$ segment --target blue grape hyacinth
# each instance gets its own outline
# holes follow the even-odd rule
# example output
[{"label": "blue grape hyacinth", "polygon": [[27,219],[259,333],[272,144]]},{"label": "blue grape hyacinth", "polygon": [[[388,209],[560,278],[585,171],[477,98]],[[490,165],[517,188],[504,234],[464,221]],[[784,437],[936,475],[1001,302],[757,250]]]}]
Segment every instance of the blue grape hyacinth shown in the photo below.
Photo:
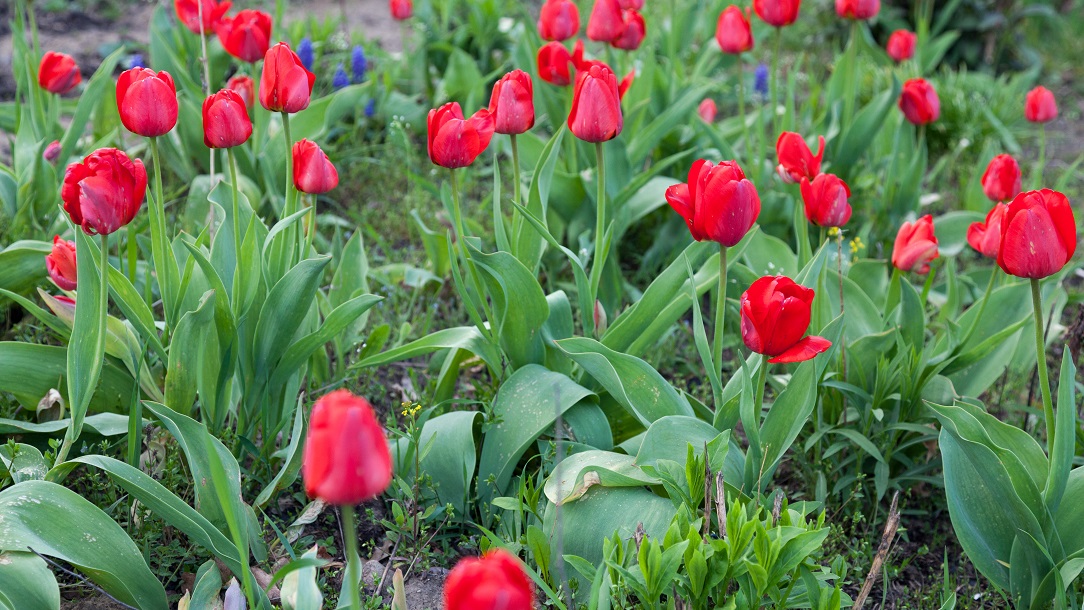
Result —
[{"label": "blue grape hyacinth", "polygon": [[342,63],[340,63],[335,72],[333,77],[332,84],[335,89],[340,89],[349,85],[350,83],[349,77],[346,72]]},{"label": "blue grape hyacinth", "polygon": [[143,55],[139,53],[132,53],[128,58],[127,65],[128,69],[145,67],[145,63]]},{"label": "blue grape hyacinth", "polygon": [[755,70],[754,77],[754,90],[757,94],[766,98],[769,93],[769,70],[767,64],[759,64]]},{"label": "blue grape hyacinth", "polygon": [[352,78],[352,83],[360,83],[364,81],[366,77],[367,67],[367,60],[362,46],[358,45],[353,47],[351,58]]},{"label": "blue grape hyacinth", "polygon": [[297,49],[297,54],[302,63],[307,70],[312,71],[314,63],[314,51],[312,41],[307,35],[300,42]]},{"label": "blue grape hyacinth", "polygon": [[374,116],[375,112],[376,101],[375,98],[369,100],[365,107],[364,112],[365,116],[370,118]]}]

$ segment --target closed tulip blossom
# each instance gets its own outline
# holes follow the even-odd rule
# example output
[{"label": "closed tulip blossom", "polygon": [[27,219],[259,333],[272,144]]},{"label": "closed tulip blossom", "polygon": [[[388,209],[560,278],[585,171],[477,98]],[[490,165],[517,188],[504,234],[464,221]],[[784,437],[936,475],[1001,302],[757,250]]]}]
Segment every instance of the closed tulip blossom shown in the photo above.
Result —
[{"label": "closed tulip blossom", "polygon": [[330,191],[338,185],[338,176],[336,168],[324,152],[316,143],[303,138],[292,146],[293,164],[293,176],[294,184],[298,191],[311,194],[320,194]]},{"label": "closed tulip blossom", "polygon": [[213,32],[215,27],[229,10],[232,4],[230,0],[174,0],[174,7],[178,19],[187,29],[196,34],[205,34]]},{"label": "closed tulip blossom", "polygon": [[58,160],[60,155],[62,152],[62,146],[58,140],[54,140],[48,145],[46,147],[43,152],[43,159],[50,163],[55,165]]},{"label": "closed tulip blossom", "polygon": [[914,125],[924,125],[936,121],[940,115],[940,102],[935,89],[930,83],[921,78],[916,78],[905,81],[898,104],[906,119]]},{"label": "closed tulip blossom", "polygon": [[116,93],[119,114],[122,122],[129,131],[145,137],[156,137],[168,133],[176,124],[178,116],[178,104],[175,85],[171,76],[165,71],[156,73],[148,68],[133,68],[122,73],[117,82]]},{"label": "closed tulip blossom", "polygon": [[79,68],[74,59],[70,55],[51,51],[44,54],[39,65],[38,82],[40,87],[52,93],[60,95],[67,93],[77,86],[83,79]]},{"label": "closed tulip blossom", "polygon": [[757,220],[761,208],[759,196],[753,183],[747,179],[739,165],[733,161],[723,161],[715,165],[706,160],[697,160],[690,169],[687,183],[673,185],[666,190],[665,197],[669,204],[685,221],[693,238],[698,241],[710,240],[727,247],[735,246],[742,239]]},{"label": "closed tulip blossom", "polygon": [[890,36],[886,46],[887,54],[897,63],[901,63],[914,57],[917,37],[915,33],[902,29],[893,32]]},{"label": "closed tulip blossom", "polygon": [[534,610],[534,586],[517,558],[500,548],[489,551],[480,558],[470,557],[460,560],[449,574],[444,586],[444,607],[448,610]]},{"label": "closed tulip blossom", "polygon": [[570,129],[576,137],[587,142],[596,143],[607,141],[619,135],[623,127],[623,117],[620,105],[620,95],[617,79],[612,70],[604,64],[597,62],[577,73],[571,110],[567,121]]},{"label": "closed tulip blossom", "polygon": [[894,245],[891,259],[893,266],[903,272],[912,271],[924,274],[929,272],[931,262],[939,257],[938,243],[934,230],[933,217],[928,214],[913,222],[905,222],[899,229]]},{"label": "closed tulip blossom", "polygon": [[638,49],[642,43],[646,35],[646,25],[643,17],[636,9],[628,9],[622,11],[622,16],[624,24],[624,28],[621,34],[611,41],[612,46],[616,48],[629,51]]},{"label": "closed tulip blossom", "polygon": [[838,16],[848,19],[865,20],[871,19],[877,15],[880,9],[880,0],[836,0],[835,5],[836,11]]},{"label": "closed tulip blossom", "polygon": [[625,30],[625,24],[622,14],[622,10],[618,0],[595,0],[586,31],[587,37],[591,40],[609,43],[622,35]]},{"label": "closed tulip blossom", "polygon": [[779,137],[776,144],[776,149],[778,162],[777,173],[785,183],[795,183],[799,181],[804,177],[812,181],[820,172],[820,168],[824,153],[825,141],[823,135],[818,138],[819,147],[816,156],[812,153],[805,140],[800,134],[792,132],[782,132]]},{"label": "closed tulip blossom", "polygon": [[539,76],[544,81],[557,86],[568,86],[573,80],[572,56],[568,50],[562,43],[554,41],[543,45],[539,50],[537,57],[537,65]]},{"label": "closed tulip blossom", "polygon": [[546,0],[542,7],[537,25],[542,39],[548,41],[562,41],[572,38],[578,33],[580,26],[580,19],[578,7],[572,0]]},{"label": "closed tulip blossom", "polygon": [[717,106],[714,100],[710,98],[706,98],[698,105],[698,114],[702,120],[709,124],[714,123],[717,113]]},{"label": "closed tulip blossom", "polygon": [[995,202],[1012,201],[1021,191],[1021,171],[1017,161],[1009,154],[999,154],[992,159],[982,177],[981,182],[984,193],[989,199]]},{"label": "closed tulip blossom", "polygon": [[969,245],[984,256],[996,260],[998,256],[1002,234],[1002,221],[1010,206],[1005,203],[997,203],[988,213],[984,222],[975,222],[970,225],[967,232],[967,240]]},{"label": "closed tulip blossom", "polygon": [[803,199],[806,218],[815,225],[822,227],[841,227],[849,221],[852,211],[849,201],[850,191],[848,185],[838,177],[832,174],[820,174],[811,181],[803,175],[800,185],[801,194]]},{"label": "closed tulip blossom", "polygon": [[103,148],[90,153],[82,162],[74,163],[67,168],[61,189],[63,207],[73,223],[89,235],[108,235],[131,222],[141,207],[146,193],[147,175],[141,160],[131,160],[123,151],[111,148]]},{"label": "closed tulip blossom", "polygon": [[265,57],[259,89],[259,97],[262,106],[273,112],[297,113],[308,107],[316,76],[305,68],[297,54],[293,52],[287,44],[280,42],[269,49]]},{"label": "closed tulip blossom", "polygon": [[805,336],[811,320],[811,307],[815,294],[813,290],[800,285],[785,276],[767,276],[757,279],[740,297],[741,331],[743,341],[747,348],[768,358],[769,364],[804,362],[831,348],[831,342],[820,336]]},{"label": "closed tulip blossom", "polygon": [[1075,252],[1077,240],[1075,218],[1068,199],[1064,194],[1050,189],[1020,193],[1007,208],[1001,226],[1001,239],[997,260],[999,266],[1008,274],[1022,278],[1041,279],[1058,273],[1068,262]]},{"label": "closed tulip blossom", "polygon": [[230,148],[242,144],[248,140],[252,133],[252,124],[247,111],[245,103],[241,96],[231,89],[224,89],[204,99],[202,111],[205,145],[210,148]]},{"label": "closed tulip blossom", "polygon": [[1054,94],[1048,89],[1038,85],[1027,94],[1025,104],[1025,118],[1030,122],[1034,122],[1043,123],[1052,121],[1057,118],[1058,114],[1057,106]]},{"label": "closed tulip blossom", "polygon": [[368,401],[345,390],[336,390],[320,398],[313,407],[303,452],[302,473],[306,492],[310,498],[317,498],[334,505],[352,506],[376,497],[386,489],[391,481],[392,469],[390,453],[382,426],[378,422]]},{"label": "closed tulip blossom", "polygon": [[470,117],[466,119],[458,102],[451,102],[429,112],[427,124],[428,130],[428,150],[430,159],[434,164],[451,169],[469,166],[488,147],[495,128],[494,118],[488,109],[483,108]]},{"label": "closed tulip blossom", "polygon": [[521,70],[514,70],[503,77],[494,85],[488,110],[495,120],[495,132],[510,135],[522,134],[531,129],[535,121],[535,113],[533,101],[533,86],[530,76]]},{"label": "closed tulip blossom", "polygon": [[68,291],[76,290],[77,284],[77,270],[76,247],[74,242],[62,239],[58,234],[54,238],[51,253],[45,256],[47,272],[50,278],[61,290]]},{"label": "closed tulip blossom", "polygon": [[272,20],[269,14],[256,10],[241,10],[232,19],[228,18],[223,19],[216,27],[216,33],[221,43],[229,54],[245,62],[254,63],[264,58],[269,48],[272,24]]},{"label": "closed tulip blossom", "polygon": [[758,17],[766,23],[774,27],[784,27],[795,22],[798,16],[801,0],[753,0],[753,8]]},{"label": "closed tulip blossom", "polygon": [[734,5],[730,5],[719,15],[715,36],[717,43],[723,52],[729,54],[740,54],[751,50],[755,47],[749,20],[746,12]]},{"label": "closed tulip blossom", "polygon": [[238,75],[229,79],[227,83],[226,88],[236,92],[244,102],[246,109],[251,110],[255,102],[255,86],[252,78],[244,75]]},{"label": "closed tulip blossom", "polygon": [[393,19],[401,21],[406,20],[411,18],[413,14],[413,4],[412,0],[389,0],[389,9]]}]

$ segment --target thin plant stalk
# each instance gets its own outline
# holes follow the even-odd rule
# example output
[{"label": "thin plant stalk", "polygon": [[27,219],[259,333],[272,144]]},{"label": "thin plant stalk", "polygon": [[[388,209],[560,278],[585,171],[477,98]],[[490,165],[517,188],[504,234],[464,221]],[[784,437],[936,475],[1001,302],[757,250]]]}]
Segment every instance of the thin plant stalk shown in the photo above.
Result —
[{"label": "thin plant stalk", "polygon": [[[458,247],[459,253],[465,264],[465,273],[469,275],[480,300],[487,319],[493,320],[488,304],[485,298],[485,293],[472,260],[469,255],[466,244],[465,224],[462,217],[458,181],[458,177],[454,169],[448,169],[452,188],[453,211],[453,225],[455,233],[455,243]],[[487,337],[494,345],[498,344],[495,327],[488,329],[483,325],[479,323],[479,330],[483,336]],[[469,294],[463,294],[463,298],[469,303],[474,302]],[[468,291],[468,287],[464,286],[464,291]]]},{"label": "thin plant stalk", "polygon": [[738,113],[741,121],[742,129],[742,140],[743,154],[748,154],[749,140],[748,129],[748,125],[745,107],[744,67],[742,59],[742,54],[738,54],[737,59],[737,77]]},{"label": "thin plant stalk", "polygon": [[1046,134],[1045,123],[1040,123],[1040,133],[1039,152],[1036,170],[1035,173],[1035,187],[1040,188],[1043,183],[1043,174],[1045,166],[1046,150]]},{"label": "thin plant stalk", "polygon": [[344,505],[341,509],[343,532],[343,537],[347,555],[347,568],[345,577],[349,594],[349,609],[354,610],[360,610],[360,594],[358,585],[360,578],[360,561],[358,557],[354,506]]},{"label": "thin plant stalk", "polygon": [[769,124],[772,130],[771,134],[775,134],[775,123],[777,111],[778,99],[778,93],[777,89],[778,79],[779,63],[782,45],[782,28],[776,27],[774,37],[774,47],[770,79],[770,91]]},{"label": "thin plant stalk", "polygon": [[[288,217],[296,211],[297,203],[297,194],[293,179],[294,163],[292,151],[293,141],[291,135],[289,113],[281,112],[286,150],[286,177],[285,200],[282,218]],[[292,225],[288,230],[287,251],[290,252],[287,261],[287,267],[291,267],[293,263],[293,253],[299,250],[297,231],[296,227]]]},{"label": "thin plant stalk", "polygon": [[[510,139],[512,158],[513,172],[513,194],[512,201],[516,203],[520,203],[520,199],[522,195],[521,188],[521,171],[519,157],[517,134],[511,134]],[[518,213],[513,207],[513,227],[516,226],[516,217]]]},{"label": "thin plant stalk", "polygon": [[[205,96],[210,96],[211,82],[209,64],[209,57],[207,49],[207,34],[204,27],[203,10],[204,12],[203,2],[197,2],[198,16],[200,23],[201,61],[203,65],[204,79],[204,92]],[[211,186],[213,187],[215,183],[215,149],[211,148],[209,152],[209,173]]]},{"label": "thin plant stalk", "polygon": [[763,403],[767,379],[767,372],[769,364],[767,355],[761,355],[761,360],[758,372],[758,377],[757,381],[754,408],[758,409],[758,418],[760,413],[763,408]]},{"label": "thin plant stalk", "polygon": [[[606,196],[604,150],[602,142],[598,142],[595,146],[598,172],[597,177],[596,226],[590,283],[591,287],[591,306],[594,307],[597,302],[599,287],[606,257],[606,250],[604,244],[606,221]],[[585,318],[591,318],[592,331],[596,331],[592,314],[586,313]]]},{"label": "thin plant stalk", "polygon": [[167,255],[167,250],[170,246],[166,232],[166,225],[162,182],[161,157],[157,137],[150,138],[154,170],[154,195],[149,216],[152,236],[152,257],[162,293],[167,333],[173,326],[175,298],[173,291],[176,268],[169,268],[170,259]]},{"label": "thin plant stalk", "polygon": [[233,147],[227,149],[228,160],[231,179],[232,201],[232,219],[235,260],[234,283],[234,300],[239,299],[240,273],[240,269],[242,257],[242,247],[240,226],[239,205],[239,188],[236,167],[236,162]]},{"label": "thin plant stalk", "polygon": [[128,275],[129,280],[134,286],[137,278],[138,245],[135,232],[130,223],[126,228],[126,233],[125,235]]},{"label": "thin plant stalk", "polygon": [[[843,236],[842,229],[836,228],[837,244],[837,270],[840,310],[841,315],[845,314],[844,299],[844,286],[842,270]],[[841,333],[840,360],[840,370],[844,381],[846,381],[846,337]],[[846,399],[844,394],[844,400]]]},{"label": "thin plant stalk", "polygon": [[1049,375],[1046,358],[1042,301],[1039,280],[1032,277],[1030,281],[1035,322],[1036,354],[1040,386],[1047,432],[1047,445],[1048,455],[1052,452],[1055,440],[1055,416],[1049,380]]},{"label": "thin plant stalk", "polygon": [[[718,293],[716,305],[713,346],[713,359],[712,363],[716,371],[720,371],[722,358],[724,335],[724,326],[726,302],[727,272],[727,262],[728,248],[720,243],[719,268]],[[717,410],[722,405],[716,405]]]}]

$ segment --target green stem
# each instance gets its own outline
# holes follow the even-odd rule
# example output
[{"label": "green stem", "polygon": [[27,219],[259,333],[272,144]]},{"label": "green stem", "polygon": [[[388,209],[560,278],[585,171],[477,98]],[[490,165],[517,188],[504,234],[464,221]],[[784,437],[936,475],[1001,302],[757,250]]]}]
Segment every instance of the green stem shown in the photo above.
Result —
[{"label": "green stem", "polygon": [[748,125],[745,106],[744,69],[741,53],[739,54],[737,63],[738,77],[738,113],[741,121],[742,129],[742,140],[743,154],[748,154],[749,140],[748,129]]},{"label": "green stem", "polygon": [[341,507],[344,543],[346,548],[347,560],[346,581],[349,593],[349,609],[354,610],[360,610],[360,595],[359,591],[360,571],[360,561],[357,550],[357,543],[354,506],[345,505]]},{"label": "green stem", "polygon": [[138,244],[135,231],[133,231],[131,222],[126,228],[126,242],[127,258],[128,274],[129,280],[134,287],[137,277]]},{"label": "green stem", "polygon": [[[453,224],[455,232],[455,246],[464,262],[463,269],[465,274],[469,276],[482,306],[482,310],[492,325],[493,320],[483,287],[476,269],[467,249],[465,225],[462,216],[457,174],[454,169],[449,169],[452,190],[453,210]],[[499,345],[494,326],[488,329],[479,322],[478,327],[481,334],[485,337],[495,346]],[[477,308],[467,286],[463,286],[462,298],[468,303],[476,315]]]},{"label": "green stem", "polygon": [[[594,307],[598,299],[598,292],[606,257],[606,250],[604,246],[604,240],[606,223],[606,200],[605,169],[603,144],[599,141],[596,145],[597,177],[596,222],[594,245],[590,283],[591,287],[591,306]],[[586,315],[591,318],[592,330],[595,330],[592,312]]]},{"label": "green stem", "polygon": [[[726,301],[727,273],[727,258],[728,248],[720,243],[718,291],[716,305],[713,347],[713,357],[712,364],[717,372],[721,370],[724,334],[724,324]],[[716,405],[716,409],[720,409],[722,405]]]},{"label": "green stem", "polygon": [[1055,416],[1050,387],[1045,348],[1043,312],[1039,280],[1032,277],[1031,282],[1031,288],[1035,321],[1036,355],[1047,433],[1047,449],[1049,455],[1054,447],[1055,435]]},{"label": "green stem", "polygon": [[157,137],[150,138],[155,178],[153,204],[150,214],[152,239],[152,257],[162,294],[163,308],[165,313],[167,333],[173,328],[175,297],[174,293],[176,268],[169,268],[170,257],[166,254],[169,247],[169,241],[166,233],[162,176],[160,154]]},{"label": "green stem", "polygon": [[242,246],[240,226],[239,205],[239,188],[236,167],[236,162],[233,148],[228,148],[227,151],[231,179],[232,195],[232,218],[235,259],[234,281],[233,283],[235,300],[240,298],[239,291],[242,254]]},{"label": "green stem", "polygon": [[1040,123],[1040,138],[1039,153],[1036,171],[1035,172],[1035,188],[1041,188],[1043,183],[1043,174],[1045,165],[1046,149],[1046,134],[1045,123]]},{"label": "green stem", "polygon": [[921,295],[921,302],[923,307],[925,308],[929,294],[932,288],[936,274],[937,268],[936,266],[931,265],[930,271],[927,275]]},{"label": "green stem", "polygon": [[756,392],[754,408],[758,409],[757,416],[759,422],[760,414],[763,409],[763,403],[767,378],[767,372],[769,365],[768,360],[768,356],[762,354],[761,359],[756,388]]},{"label": "green stem", "polygon": [[[513,189],[514,187],[512,202],[519,203],[522,195],[521,188],[521,168],[519,158],[518,143],[516,134],[511,134],[510,139],[512,156],[513,174]],[[517,235],[518,223],[518,212],[514,206],[513,211],[513,235]]]},{"label": "green stem", "polygon": [[[201,60],[203,65],[204,79],[204,92],[205,96],[210,96],[211,83],[209,65],[209,57],[207,49],[207,36],[205,31],[203,14],[204,10],[203,2],[198,2],[197,5],[200,24]],[[209,168],[210,182],[213,189],[215,182],[215,149],[211,148],[209,151]]]},{"label": "green stem", "polygon": [[847,88],[844,104],[843,123],[848,126],[852,121],[856,104],[858,71],[856,66],[857,60],[857,48],[858,38],[860,34],[860,21],[856,19],[852,21],[850,40],[847,50],[847,64],[850,68],[850,72],[847,76],[846,84]]},{"label": "green stem", "polygon": [[782,28],[775,28],[774,47],[770,80],[770,91],[769,124],[772,130],[771,134],[775,135],[775,125],[778,94],[777,87],[778,79],[779,61],[781,53],[782,41]]}]

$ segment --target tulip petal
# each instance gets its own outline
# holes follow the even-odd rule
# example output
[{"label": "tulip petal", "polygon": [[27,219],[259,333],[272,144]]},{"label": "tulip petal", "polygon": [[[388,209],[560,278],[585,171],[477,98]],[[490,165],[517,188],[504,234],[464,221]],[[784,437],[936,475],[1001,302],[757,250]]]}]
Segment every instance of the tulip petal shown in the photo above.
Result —
[{"label": "tulip petal", "polygon": [[767,361],[772,364],[804,362],[811,359],[817,355],[826,351],[831,347],[831,342],[824,338],[819,336],[807,336],[781,354]]}]

